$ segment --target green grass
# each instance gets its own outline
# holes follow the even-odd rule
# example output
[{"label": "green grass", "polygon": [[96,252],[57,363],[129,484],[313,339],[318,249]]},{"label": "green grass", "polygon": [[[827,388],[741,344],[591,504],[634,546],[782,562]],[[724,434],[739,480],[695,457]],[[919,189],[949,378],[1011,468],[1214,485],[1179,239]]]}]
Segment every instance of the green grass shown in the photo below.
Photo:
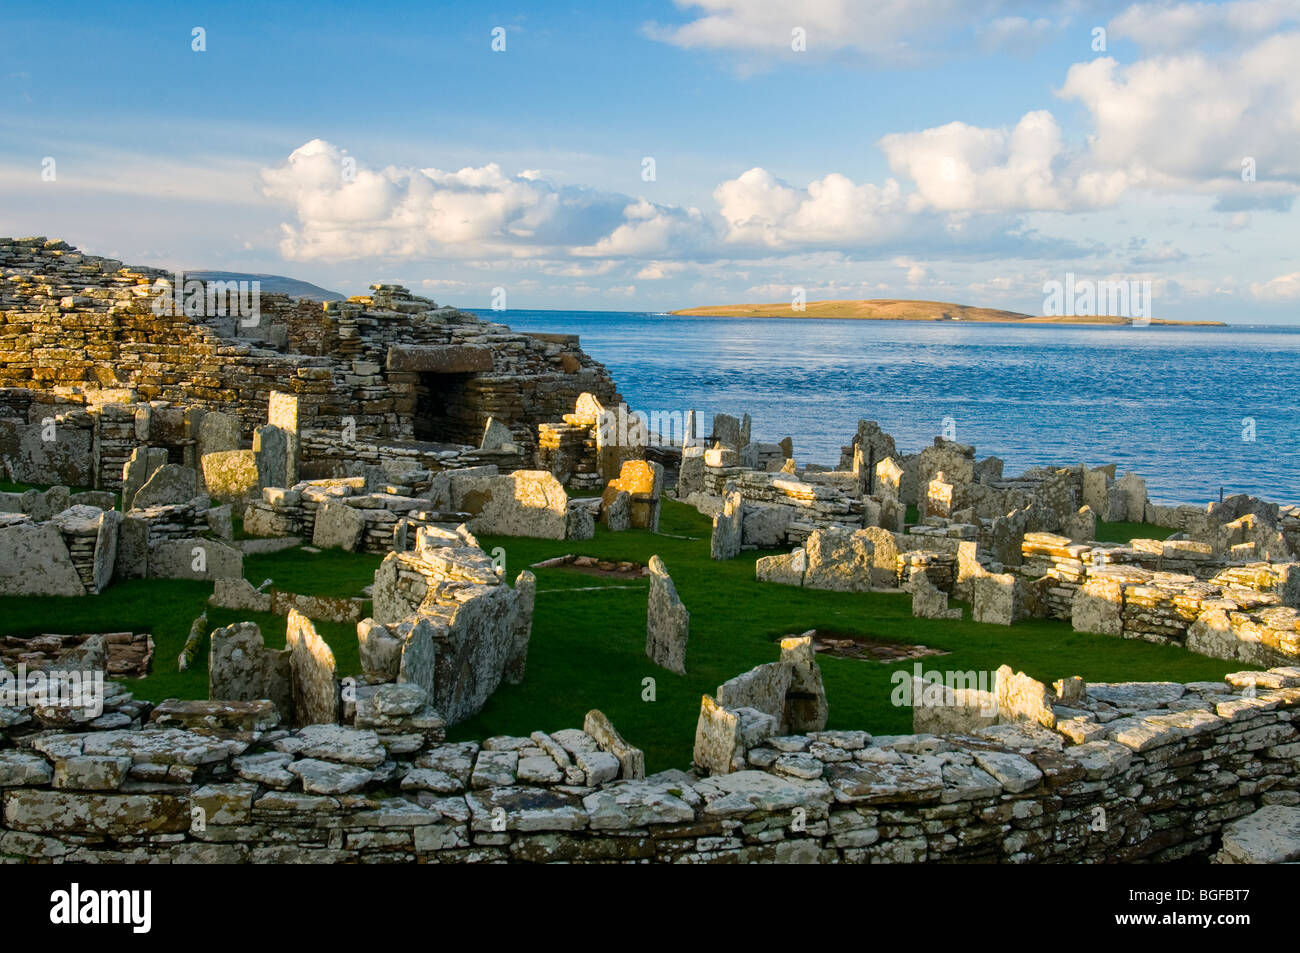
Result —
[{"label": "green grass", "polygon": [[[921,660],[926,670],[991,671],[1006,663],[1046,682],[1077,674],[1094,681],[1218,679],[1241,665],[1191,654],[1180,648],[1073,632],[1067,622],[1028,619],[1010,627],[972,623],[967,612],[961,622],[914,619],[908,595],[816,591],[754,581],[754,561],[765,553],[749,552],[721,564],[708,559],[710,521],[683,505],[665,499],[659,536],[635,530],[612,535],[599,525],[595,540],[579,542],[480,536],[484,548],[504,547],[509,577],[545,558],[570,552],[645,563],[655,552],[663,559],[692,618],[685,677],[655,667],[644,655],[647,582],[600,579],[565,568],[537,569],[538,593],[526,678],[520,686],[502,686],[477,717],[453,727],[449,735],[456,740],[579,726],[588,709],[601,708],[630,742],[644,748],[651,771],[688,763],[701,694],[714,692],[720,682],[778,656],[777,638],[817,628],[942,649],[952,654]],[[911,671],[913,663],[891,664],[822,657],[820,661],[830,709],[829,727],[897,733],[910,731],[910,710],[890,704],[893,671]],[[655,678],[656,701],[642,701],[642,679]],[[575,590],[630,585],[633,589]]]},{"label": "green grass", "polygon": [[[137,697],[156,702],[170,697],[207,698],[207,643],[188,672],[177,672],[177,661],[194,619],[207,609],[209,630],[243,621],[258,622],[268,647],[284,648],[286,633],[286,618],[269,614],[242,612],[207,607],[213,586],[205,581],[157,580],[122,580],[95,597],[0,597],[0,617],[4,634],[34,635],[46,632],[71,633],[127,631],[152,633],[156,645],[152,673],[145,679],[126,681]],[[270,577],[276,588],[308,595],[360,597],[382,557],[329,550],[314,554],[293,550],[244,558],[245,575],[255,586]],[[316,621],[316,629],[334,652],[340,676],[360,674],[355,624]]]},{"label": "green grass", "polygon": [[1164,540],[1177,531],[1173,529],[1140,522],[1106,522],[1097,520],[1094,537],[1097,541],[1121,543],[1127,543],[1134,539],[1147,539]]},{"label": "green grass", "polygon": [[[1026,620],[1009,627],[959,622],[914,619],[907,594],[828,592],[755,582],[754,561],[764,553],[746,552],[726,563],[709,560],[710,521],[686,505],[664,500],[660,535],[634,530],[613,535],[598,525],[595,539],[583,542],[480,536],[484,549],[504,548],[509,578],[536,562],[568,552],[645,563],[656,553],[663,559],[692,618],[685,677],[655,667],[644,655],[647,582],[643,579],[600,578],[568,568],[538,569],[538,593],[526,677],[520,686],[503,685],[478,716],[449,730],[453,740],[580,726],[589,708],[603,709],[629,741],[645,749],[650,771],[688,764],[700,699],[728,678],[778,657],[777,638],[815,628],[943,649],[952,654],[922,659],[925,670],[990,671],[1005,663],[1047,682],[1077,673],[1090,681],[1218,679],[1241,665],[1191,654],[1180,648],[1071,632],[1068,622]],[[0,598],[0,615],[5,633],[151,630],[157,647],[153,675],[130,685],[139,697],[156,701],[168,697],[206,698],[206,646],[190,673],[176,673],[176,659],[194,618],[205,609],[210,583],[138,579],[115,585],[96,598]],[[893,671],[911,671],[913,663],[890,664],[821,657],[832,728],[861,728],[878,734],[910,731],[910,710],[890,704]],[[291,551],[245,558],[245,576],[256,585],[269,577],[277,588],[313,595],[356,596],[371,582],[381,557],[328,551],[315,554]],[[317,623],[318,630],[334,650],[341,676],[359,672],[354,625]],[[260,623],[268,646],[284,645],[284,618],[209,609],[210,629],[246,619]],[[1137,524],[1098,524],[1110,537],[1157,536],[1156,528]],[[655,679],[655,701],[642,701],[645,678]]]}]

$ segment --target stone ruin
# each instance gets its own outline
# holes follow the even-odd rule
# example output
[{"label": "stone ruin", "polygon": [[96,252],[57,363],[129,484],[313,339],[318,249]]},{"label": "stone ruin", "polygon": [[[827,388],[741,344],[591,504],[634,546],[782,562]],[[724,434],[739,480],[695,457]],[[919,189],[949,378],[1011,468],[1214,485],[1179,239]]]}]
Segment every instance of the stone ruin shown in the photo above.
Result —
[{"label": "stone ruin", "polygon": [[[55,488],[0,496],[0,595],[91,595],[123,577],[212,580],[214,605],[287,616],[287,648],[270,650],[253,622],[212,630],[196,619],[181,666],[208,645],[210,701],[142,702],[111,680],[94,713],[36,701],[0,706],[0,857],[37,861],[491,861],[833,862],[1195,860],[1288,862],[1300,859],[1300,775],[1297,766],[1300,510],[1238,495],[1204,508],[1154,506],[1140,477],[1111,466],[1038,468],[1008,479],[999,460],[948,440],[907,455],[875,423],[862,420],[835,468],[795,464],[792,441],[754,442],[750,419],[718,414],[702,447],[690,414],[680,447],[661,447],[608,426],[627,415],[609,378],[567,335],[525,335],[382,284],[366,296],[320,305],[267,294],[254,323],[208,310],[152,306],[158,272],[82,255],[58,241],[0,239],[0,456],[7,478]],[[606,527],[657,530],[661,497],[674,492],[714,519],[712,556],[793,547],[758,560],[759,580],[836,591],[906,591],[918,617],[959,619],[948,598],[970,602],[973,620],[1007,625],[1026,617],[1069,619],[1077,630],[1164,642],[1270,669],[1229,675],[1224,683],[1042,684],[1004,666],[993,689],[939,686],[913,681],[913,735],[827,730],[827,702],[810,635],[782,640],[779,659],[726,681],[701,703],[691,770],[645,775],[644,756],[594,710],[580,729],[447,744],[446,727],[478,713],[499,684],[524,678],[536,582],[526,571],[510,586],[474,533],[581,540]],[[370,618],[359,619],[361,602],[258,589],[243,579],[242,554],[307,543],[381,555]],[[11,689],[16,666],[57,681],[69,665],[118,673],[149,658],[148,642],[123,634],[27,640],[20,654],[0,652],[0,683]],[[683,672],[690,617],[657,556],[649,564],[646,653],[657,665]],[[311,618],[356,623],[362,676],[344,680]],[[1120,546],[1094,541],[1097,520],[1153,522],[1177,535]],[[569,499],[568,490],[604,489],[601,499]],[[231,540],[234,512],[253,539]],[[1097,807],[1108,813],[1104,831],[1088,824]]]},{"label": "stone ruin", "polygon": [[[271,699],[143,702],[109,681],[98,714],[33,703],[0,708],[0,857],[27,862],[287,863],[292,862],[908,863],[1293,862],[1300,858],[1299,668],[1234,673],[1221,682],[1089,684],[1071,677],[1049,688],[1004,666],[990,695],[918,681],[914,733],[895,736],[825,727],[827,712],[816,662],[807,636],[783,640],[780,659],[729,680],[702,701],[692,769],[646,774],[645,757],[598,711],[589,712],[581,728],[450,743],[420,684],[389,680],[345,700],[312,691],[328,683],[320,677],[294,690],[307,705],[338,703],[343,722],[289,726]],[[290,651],[312,657],[311,635],[297,619]],[[945,696],[935,705],[922,697],[931,688]]]},{"label": "stone ruin", "polygon": [[180,306],[157,282],[175,279],[167,272],[87,255],[58,240],[0,238],[0,454],[12,481],[117,490],[132,450],[144,445],[167,450],[168,461],[202,471],[206,454],[231,453],[208,464],[237,485],[249,483],[262,442],[288,441],[287,473],[260,471],[261,486],[289,486],[303,479],[359,475],[359,467],[391,465],[407,469],[494,464],[506,470],[529,467],[538,453],[538,426],[564,418],[585,392],[598,402],[617,404],[619,395],[605,370],[580,349],[576,335],[524,334],[420,297],[397,285],[374,285],[369,295],[321,304],[264,293],[252,318],[232,313],[218,282],[194,282]]},{"label": "stone ruin", "polygon": [[[733,559],[740,551],[795,546],[789,553],[759,556],[755,571],[760,582],[851,592],[886,591],[910,593],[916,617],[960,619],[962,609],[948,607],[949,597],[969,602],[972,621],[1008,625],[1026,617],[1070,620],[1076,630],[1182,645],[1194,652],[1261,666],[1287,665],[1300,658],[1300,508],[1238,495],[1201,507],[1152,505],[1142,478],[1131,472],[1116,478],[1115,466],[1040,467],[1010,478],[997,458],[976,459],[974,448],[939,438],[918,454],[900,455],[892,438],[871,421],[862,421],[837,470],[771,459],[759,466],[759,445],[748,442],[747,424],[721,414],[715,421],[714,447],[684,449],[676,495],[713,518],[711,553],[715,559]],[[1171,529],[1169,540],[1136,539],[1125,545],[1095,541],[1097,520],[1142,522]],[[921,521],[905,527],[902,513],[915,504]]]}]

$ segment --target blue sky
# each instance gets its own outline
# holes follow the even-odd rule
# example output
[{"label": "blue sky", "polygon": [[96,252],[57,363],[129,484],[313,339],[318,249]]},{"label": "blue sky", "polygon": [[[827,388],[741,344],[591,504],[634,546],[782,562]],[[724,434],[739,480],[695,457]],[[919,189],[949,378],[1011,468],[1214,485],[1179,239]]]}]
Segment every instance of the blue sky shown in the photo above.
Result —
[{"label": "blue sky", "polygon": [[[510,307],[659,310],[713,303],[831,298],[931,298],[1041,313],[1045,282],[1076,279],[1152,281],[1155,317],[1300,324],[1294,195],[1300,183],[1300,0],[1140,4],[1039,3],[708,0],[683,2],[469,4],[63,5],[11,11],[0,39],[0,234],[47,234],[132,263],[284,273],[352,294],[377,281],[398,281],[441,302],[480,308],[502,287]],[[203,28],[206,50],[193,50],[193,29]],[[491,48],[496,29],[504,30],[505,50]]]}]

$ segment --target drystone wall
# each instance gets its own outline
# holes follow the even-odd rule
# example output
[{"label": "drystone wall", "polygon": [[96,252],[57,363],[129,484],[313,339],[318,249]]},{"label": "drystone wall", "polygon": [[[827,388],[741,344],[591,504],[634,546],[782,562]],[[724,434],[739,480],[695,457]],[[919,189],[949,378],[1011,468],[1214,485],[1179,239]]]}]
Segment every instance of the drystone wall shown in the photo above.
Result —
[{"label": "drystone wall", "polygon": [[645,776],[643,759],[597,711],[579,728],[448,744],[436,719],[413,719],[421,701],[411,686],[391,686],[355,705],[352,724],[281,729],[271,702],[165,702],[154,708],[111,686],[103,715],[75,723],[51,707],[0,708],[0,859],[10,862],[614,862],[724,863],[747,862],[1160,862],[1210,859],[1219,848],[1225,825],[1259,810],[1300,803],[1300,739],[1294,723],[1300,700],[1300,672],[1243,673],[1232,683],[1087,685],[1073,726],[1088,733],[1076,737],[1027,722],[995,725],[960,734],[872,735],[864,731],[820,731],[767,737],[745,750],[740,768],[711,776],[676,769]]},{"label": "drystone wall", "polygon": [[[294,395],[299,403],[296,429],[321,431],[326,450],[331,439],[440,443],[477,447],[490,417],[505,421],[526,459],[536,451],[536,425],[560,419],[585,391],[612,402],[619,398],[606,370],[582,351],[575,335],[524,334],[414,295],[397,285],[375,285],[369,295],[322,305],[273,294],[259,295],[256,318],[248,319],[168,299],[158,308],[157,282],[174,280],[170,273],[87,255],[58,240],[0,238],[0,387],[9,389],[0,407],[0,456],[27,458],[41,439],[30,430],[52,416],[75,415],[60,423],[60,440],[79,441],[62,452],[65,475],[37,482],[116,487],[113,481],[133,446],[149,442],[145,435],[123,450],[125,413],[100,414],[104,405],[145,405],[225,412],[239,419],[244,440],[264,421],[272,390]],[[100,481],[65,474],[78,459],[89,465],[94,447],[100,452]],[[214,285],[201,282],[201,301]]]}]

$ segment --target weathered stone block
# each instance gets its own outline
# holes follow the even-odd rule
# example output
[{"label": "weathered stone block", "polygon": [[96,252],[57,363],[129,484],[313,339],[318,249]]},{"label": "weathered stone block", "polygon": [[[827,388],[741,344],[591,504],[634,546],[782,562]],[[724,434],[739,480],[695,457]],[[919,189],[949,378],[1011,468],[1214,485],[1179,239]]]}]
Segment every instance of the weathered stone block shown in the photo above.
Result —
[{"label": "weathered stone block", "polygon": [[646,655],[656,664],[679,674],[685,674],[684,661],[689,633],[689,613],[682,604],[664,564],[658,555],[653,555],[649,561],[650,583],[647,618]]}]

